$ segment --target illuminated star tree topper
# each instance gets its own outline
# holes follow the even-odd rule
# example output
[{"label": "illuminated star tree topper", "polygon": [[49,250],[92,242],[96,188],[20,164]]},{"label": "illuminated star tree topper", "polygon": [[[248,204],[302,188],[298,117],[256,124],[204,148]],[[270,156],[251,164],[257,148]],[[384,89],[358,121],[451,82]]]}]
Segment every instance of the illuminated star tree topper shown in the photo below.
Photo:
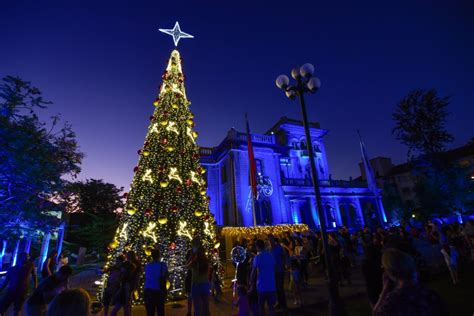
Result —
[{"label": "illuminated star tree topper", "polygon": [[187,33],[181,31],[180,27],[179,22],[176,22],[174,28],[172,29],[160,29],[158,30],[173,37],[173,40],[176,47],[178,46],[178,43],[181,38],[194,38],[194,36]]}]

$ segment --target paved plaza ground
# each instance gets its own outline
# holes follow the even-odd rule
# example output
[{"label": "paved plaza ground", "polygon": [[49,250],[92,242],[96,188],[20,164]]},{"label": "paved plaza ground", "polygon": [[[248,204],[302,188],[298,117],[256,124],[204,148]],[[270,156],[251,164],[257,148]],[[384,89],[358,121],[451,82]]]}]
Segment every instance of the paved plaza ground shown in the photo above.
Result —
[{"label": "paved plaza ground", "polygon": [[[464,272],[461,276],[461,284],[457,286],[452,285],[447,273],[438,274],[426,280],[426,285],[439,293],[452,315],[474,315],[474,268],[472,264],[463,268]],[[287,313],[277,313],[281,315],[328,315],[327,306],[327,291],[326,282],[318,267],[312,272],[308,288],[303,291],[304,306],[300,307],[293,305],[294,300],[291,291],[287,291],[287,299],[289,309]],[[364,283],[359,267],[354,267],[352,275],[352,284],[340,288],[340,293],[349,316],[371,315],[371,311],[367,300]],[[90,266],[71,277],[70,284],[71,288],[81,287],[87,289],[94,297],[96,289],[94,281],[98,280],[97,266]],[[225,278],[226,287],[223,292],[223,298],[218,302],[210,301],[211,315],[221,315],[230,316],[237,315],[237,309],[232,306],[232,292],[230,288],[230,278]],[[185,300],[166,304],[166,315],[185,316],[187,311]],[[142,316],[146,314],[143,306],[134,306],[133,311],[133,316]],[[11,309],[6,316],[12,315]]]}]

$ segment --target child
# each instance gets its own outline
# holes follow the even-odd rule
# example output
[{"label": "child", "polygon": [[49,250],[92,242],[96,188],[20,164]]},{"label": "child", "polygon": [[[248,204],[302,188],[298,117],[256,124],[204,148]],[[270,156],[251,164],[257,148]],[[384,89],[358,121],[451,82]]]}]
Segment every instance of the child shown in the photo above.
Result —
[{"label": "child", "polygon": [[448,244],[444,244],[442,249],[441,252],[443,254],[444,258],[452,279],[453,284],[455,285],[459,283],[457,268],[458,254],[458,253],[454,247]]},{"label": "child", "polygon": [[211,270],[211,289],[212,297],[213,295],[215,301],[218,302],[222,294],[221,281],[219,274],[218,267],[216,263]]},{"label": "child", "polygon": [[302,305],[301,292],[302,280],[301,276],[299,263],[297,259],[296,258],[292,258],[290,262],[290,273],[291,282],[293,286],[293,290],[295,298],[295,300],[294,304],[297,305]]},{"label": "child", "polygon": [[245,286],[239,285],[237,288],[238,299],[234,302],[234,305],[238,307],[238,316],[249,316],[250,314],[250,307],[249,298],[247,294],[247,290],[246,290]]}]

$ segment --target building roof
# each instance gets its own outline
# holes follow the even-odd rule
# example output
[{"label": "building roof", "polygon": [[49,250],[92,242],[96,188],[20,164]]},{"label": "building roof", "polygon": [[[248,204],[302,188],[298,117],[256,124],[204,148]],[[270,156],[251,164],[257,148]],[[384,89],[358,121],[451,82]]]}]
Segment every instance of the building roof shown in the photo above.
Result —
[{"label": "building roof", "polygon": [[[442,159],[446,161],[454,161],[470,156],[474,156],[474,142],[472,141],[465,145],[443,152],[439,154]],[[400,164],[393,167],[387,175],[390,176],[408,172],[413,168],[413,162],[408,162],[406,163]]]},{"label": "building roof", "polygon": [[[288,124],[300,126],[303,126],[303,122],[301,120],[293,119],[283,116],[264,134],[271,134],[271,132],[274,132],[280,129],[280,126],[284,124]],[[318,122],[309,122],[309,127],[312,128],[320,128],[320,123]]]}]

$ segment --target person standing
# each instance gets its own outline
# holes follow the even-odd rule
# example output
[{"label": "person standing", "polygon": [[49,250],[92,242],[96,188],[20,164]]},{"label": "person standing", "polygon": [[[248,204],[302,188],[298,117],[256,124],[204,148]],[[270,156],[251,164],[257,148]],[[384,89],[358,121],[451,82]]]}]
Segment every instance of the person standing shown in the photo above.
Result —
[{"label": "person standing", "polygon": [[275,270],[275,260],[272,254],[266,250],[264,241],[259,239],[256,243],[257,252],[257,256],[254,258],[252,266],[251,280],[256,280],[256,284],[258,296],[259,316],[265,315],[265,302],[268,306],[270,316],[275,316],[275,311],[274,306],[276,302],[276,293]]},{"label": "person standing", "polygon": [[109,309],[113,299],[118,292],[120,288],[120,284],[121,270],[125,259],[123,255],[117,257],[115,265],[108,270],[108,276],[106,286],[102,296],[103,314],[104,316],[108,316]]},{"label": "person standing", "polygon": [[36,270],[33,262],[29,261],[27,253],[21,253],[19,256],[17,265],[8,270],[5,280],[0,288],[0,293],[8,285],[7,291],[0,301],[0,315],[4,315],[7,311],[12,302],[14,306],[14,315],[18,316],[20,312],[27,295],[30,276],[33,280],[35,289],[36,289],[38,280],[37,279]]},{"label": "person standing", "polygon": [[127,260],[121,265],[120,278],[120,287],[113,300],[114,307],[110,315],[112,316],[116,316],[120,309],[124,307],[124,316],[131,316],[131,309],[132,293],[134,277],[134,272],[136,268],[135,264],[131,262],[130,258],[131,257],[127,256]]},{"label": "person standing", "polygon": [[63,250],[60,254],[57,266],[57,271],[63,266],[67,265],[69,264],[69,260],[67,255],[66,255],[64,251]]},{"label": "person standing", "polygon": [[189,264],[192,270],[192,287],[191,294],[193,302],[194,308],[194,316],[210,316],[209,303],[210,288],[209,277],[209,262],[206,256],[204,247],[201,245],[193,245],[193,251],[194,255]]},{"label": "person standing", "polygon": [[458,253],[455,247],[451,245],[447,244],[446,244],[442,246],[441,252],[445,260],[446,264],[451,276],[453,284],[455,285],[459,283],[458,272]]},{"label": "person standing", "polygon": [[398,315],[403,315],[436,316],[447,315],[446,311],[440,297],[434,292],[420,285],[417,277],[415,260],[408,254],[396,249],[390,248],[385,250],[382,256],[382,266],[385,272],[383,278],[383,289],[378,300],[373,309],[373,316]]},{"label": "person standing", "polygon": [[278,308],[285,310],[287,309],[287,305],[285,292],[284,288],[285,268],[285,263],[287,259],[285,252],[283,248],[279,243],[274,236],[270,234],[268,237],[270,243],[271,249],[271,254],[273,255],[275,262],[275,275],[276,289],[278,304]]},{"label": "person standing", "polygon": [[45,278],[46,278],[54,274],[56,270],[56,262],[57,256],[58,254],[56,250],[53,250],[43,264],[41,272],[42,277]]},{"label": "person standing", "polygon": [[56,296],[62,292],[67,289],[68,281],[69,278],[72,274],[72,270],[70,266],[67,265],[62,267],[59,271],[43,280],[35,290],[27,301],[26,309],[28,316],[44,316],[46,312],[47,308],[47,304],[53,300]]},{"label": "person standing", "polygon": [[155,314],[162,316],[166,315],[165,314],[166,284],[169,274],[166,263],[160,261],[161,257],[159,249],[153,249],[151,253],[153,261],[145,265],[144,299],[147,316],[155,316]]},{"label": "person standing", "polygon": [[90,297],[86,290],[79,288],[80,289],[64,290],[61,294],[57,295],[51,303],[48,310],[47,316],[86,316],[90,315],[91,301]]}]

